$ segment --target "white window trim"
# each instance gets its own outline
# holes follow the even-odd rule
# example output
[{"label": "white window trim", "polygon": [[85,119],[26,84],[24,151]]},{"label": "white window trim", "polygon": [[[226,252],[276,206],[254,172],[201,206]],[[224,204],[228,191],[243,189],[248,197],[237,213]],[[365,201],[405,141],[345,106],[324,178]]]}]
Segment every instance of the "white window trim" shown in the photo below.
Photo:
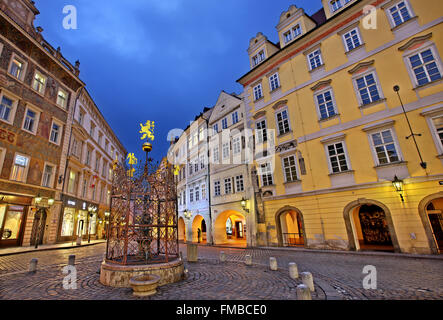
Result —
[{"label": "white window trim", "polygon": [[[291,183],[300,181],[300,171],[299,167],[298,158],[296,153],[295,151],[288,154],[284,154],[284,157],[282,154],[281,159],[282,172],[284,179],[285,183]],[[297,179],[293,181],[288,181],[286,175],[285,167],[284,163],[284,159],[288,158],[290,157],[294,157],[295,159],[296,177]]]},{"label": "white window trim", "polygon": [[[13,181],[17,182],[26,183],[27,182],[27,178],[30,166],[31,158],[31,156],[24,154],[23,154],[19,152],[15,152],[14,154],[13,161],[10,172],[10,180]],[[28,162],[27,166],[25,170],[24,177],[24,181],[20,181],[14,180],[12,178],[14,169],[13,171],[13,169],[17,155],[19,155],[28,158]]]},{"label": "white window trim", "polygon": [[[56,104],[56,105],[64,110],[67,110],[68,108],[68,103],[69,95],[68,91],[63,88],[60,85],[57,91]],[[58,102],[59,92],[61,91],[66,94],[66,99],[65,101],[66,105],[64,106],[59,105]]]},{"label": "white window trim", "polygon": [[[7,74],[12,77],[23,83],[27,71],[28,63],[27,61],[26,61],[15,53],[13,53],[10,60],[8,67]],[[23,63],[23,68],[22,73],[19,78],[17,78],[10,73],[11,67],[14,60],[14,59],[18,60]]]},{"label": "white window trim", "polygon": [[439,71],[442,76],[442,79],[436,81],[443,80],[443,65],[441,58],[437,49],[433,42],[429,42],[413,50],[408,51],[404,53],[403,58],[405,64],[412,83],[415,88],[428,85],[432,83],[437,82],[435,81],[426,83],[428,84],[420,85],[418,84],[417,79],[411,65],[409,58],[414,55],[427,50],[430,49],[436,61],[437,67]]},{"label": "white window trim", "polygon": [[[28,133],[35,135],[37,134],[39,123],[41,112],[41,110],[33,105],[27,104],[25,110],[24,116],[22,122],[22,127],[21,125],[22,130]],[[36,114],[36,116],[34,128],[35,132],[30,131],[24,128],[26,117],[28,110],[31,110],[35,112]]]},{"label": "white window trim", "polygon": [[[261,187],[269,187],[275,185],[275,174],[274,176],[275,170],[275,164],[273,164],[273,161],[271,161],[266,158],[265,158],[258,162],[257,161],[258,169],[257,167],[258,171],[257,171],[259,178],[259,180]],[[270,165],[272,180],[273,184],[265,186],[263,182],[263,175],[261,171],[262,170],[261,167],[264,164],[268,164]]]},{"label": "white window trim", "polygon": [[[59,146],[60,145],[63,132],[63,123],[60,121],[53,118],[51,124],[49,135],[49,142],[53,143],[54,144]],[[52,141],[51,139],[51,135],[54,123],[58,125],[60,129],[59,131],[58,140],[57,142]]]},{"label": "white window trim", "polygon": [[[245,192],[245,182],[244,175],[242,174],[237,174],[236,176],[235,174],[234,181],[235,185],[235,189],[237,193],[240,192]],[[238,178],[241,177],[242,184],[243,186],[243,190],[239,190],[238,187],[238,183],[237,185],[238,180],[241,180],[236,178]]]},{"label": "white window trim", "polygon": [[5,96],[9,99],[13,100],[13,104],[12,108],[10,112],[10,121],[7,121],[1,118],[0,117],[0,121],[4,122],[10,125],[13,125],[15,118],[16,113],[18,104],[20,99],[19,97],[2,88],[0,90],[0,104],[4,96]]},{"label": "white window trim", "polygon": [[[254,101],[256,101],[260,100],[264,97],[263,88],[262,84],[261,83],[257,84],[257,85],[253,87],[253,93]],[[261,96],[258,99],[256,96],[255,92],[256,90],[254,89],[258,87],[260,87]]]},{"label": "white window trim", "polygon": [[[281,88],[281,84],[279,74],[280,73],[276,72],[272,74],[268,77],[268,79],[270,92],[273,92],[280,88]],[[277,87],[273,89],[272,86],[271,82],[271,78],[273,77],[276,76],[277,78],[278,85]]]},{"label": "white window trim", "polygon": [[442,111],[429,115],[430,116],[426,115],[426,120],[430,129],[431,133],[433,139],[437,149],[438,155],[443,155],[443,146],[438,135],[436,126],[435,125],[433,119],[443,117],[443,109]]},{"label": "white window trim", "polygon": [[385,99],[385,97],[382,90],[382,87],[379,80],[378,75],[375,68],[373,67],[372,67],[367,70],[366,71],[361,73],[355,74],[352,77],[352,81],[355,93],[360,107],[364,107],[371,104],[377,102],[375,101],[374,101],[368,104],[363,104],[363,102],[358,88],[357,81],[358,78],[364,77],[372,73],[374,77],[379,95],[380,99],[378,101],[380,102]]},{"label": "white window trim", "polygon": [[[243,135],[239,134],[232,137],[232,152],[233,156],[238,156],[240,154],[241,156],[242,148],[242,136]],[[239,152],[235,152],[235,144],[234,140],[237,139],[239,140],[239,145],[240,149]]]},{"label": "white window trim", "polygon": [[[32,80],[31,89],[35,92],[42,96],[44,96],[47,85],[47,76],[46,76],[39,71],[37,70],[35,70]],[[41,92],[39,91],[34,88],[35,78],[37,74],[43,78],[44,78],[44,84]],[[57,93],[58,95],[58,90]]]},{"label": "white window trim", "polygon": [[7,149],[2,147],[0,147],[0,175],[1,173],[3,168],[4,162],[5,157]]},{"label": "white window trim", "polygon": [[43,185],[45,173],[45,170],[46,166],[51,166],[53,169],[53,173],[51,177],[49,185],[51,186],[47,188],[53,188],[55,179],[56,174],[57,176],[56,169],[56,165],[55,165],[52,163],[48,162],[44,162],[44,164],[42,172],[41,186],[47,187]]},{"label": "white window trim", "polygon": [[[370,147],[374,162],[376,167],[390,165],[400,163],[404,161],[404,158],[400,147],[398,138],[394,128],[392,125],[388,125],[390,126],[385,126],[374,128],[376,129],[368,130],[366,131],[369,142]],[[380,164],[377,154],[375,150],[375,147],[373,143],[372,134],[379,133],[386,130],[390,130],[397,153],[399,160],[400,161],[394,162],[390,162],[387,164]]]},{"label": "white window trim", "polygon": [[[395,28],[399,27],[403,25],[407,22],[415,18],[417,16],[416,15],[411,6],[408,0],[399,0],[392,3],[388,6],[383,7],[387,16],[389,22],[392,29]],[[400,2],[404,2],[408,10],[410,15],[410,19],[398,25],[395,25],[395,22],[390,11],[393,7],[399,4]]]},{"label": "white window trim", "polygon": [[[222,160],[225,160],[230,159],[230,153],[231,155],[230,148],[230,142],[224,142],[226,143],[222,143]],[[227,154],[228,153],[226,157],[225,158],[225,154],[224,152],[225,148],[223,148],[227,145],[228,146],[227,150],[228,150]]]},{"label": "white window trim", "polygon": [[[328,0],[329,10],[330,8],[330,13],[334,15],[335,14],[339,12],[349,5],[353,0],[350,0],[346,3],[342,3],[342,6],[339,8],[335,10],[333,9],[332,2],[333,2],[332,0]],[[339,0],[340,2],[344,2],[344,0]]]},{"label": "white window trim", "polygon": [[[275,111],[274,115],[275,119],[276,129],[277,137],[280,136],[287,134],[291,132],[292,132],[292,128],[290,119],[290,115],[287,105],[276,110]],[[287,119],[288,123],[289,131],[285,133],[280,133],[278,124],[278,120],[277,115],[286,110],[287,114]],[[269,137],[268,135],[268,139],[269,141]]]},{"label": "white window trim", "polygon": [[[324,148],[327,159],[328,167],[330,175],[331,174],[338,174],[348,172],[353,170],[351,164],[349,154],[345,140],[341,139],[336,139],[338,140],[331,140],[326,143],[324,143]],[[347,163],[348,170],[337,172],[333,172],[332,166],[331,162],[328,148],[330,145],[334,145],[338,143],[342,143],[346,160],[346,165]]]},{"label": "white window trim", "polygon": [[[357,49],[361,47],[365,44],[361,35],[360,30],[358,26],[354,27],[354,28],[347,30],[341,34],[341,36],[345,51],[347,53]],[[348,46],[345,39],[345,35],[353,31],[354,30],[358,31],[357,32],[357,36],[359,40],[360,44],[360,46],[354,48],[349,50]]]},{"label": "white window trim", "polygon": [[[262,118],[255,120],[254,127],[254,134],[255,136],[259,135],[257,133],[258,129],[257,128],[257,124],[264,121],[265,123],[265,130],[268,130],[268,126],[266,117],[262,117]],[[261,143],[258,138],[254,140],[256,145],[260,144],[265,143],[265,141],[261,141]],[[269,139],[269,137],[267,137],[267,142]],[[259,129],[262,130],[264,129]]]},{"label": "white window trim", "polygon": [[[219,180],[214,181],[214,196],[220,196],[222,195],[221,190],[221,180],[217,179]],[[216,189],[218,183],[219,190],[219,194],[217,194]]]},{"label": "white window trim", "polygon": [[[234,194],[234,189],[232,188],[236,186],[233,186],[232,177],[225,177],[227,178],[223,178],[224,185],[223,183],[225,194],[227,195]],[[230,192],[228,194],[226,187],[226,181],[229,181],[230,188]]]},{"label": "white window trim", "polygon": [[[329,119],[334,117],[339,116],[339,114],[335,97],[334,91],[331,85],[327,87],[322,89],[314,92],[314,102],[316,107],[316,111],[318,116],[318,120],[320,121]],[[326,93],[326,92],[330,91],[331,93],[332,101],[335,114],[335,115],[327,117],[328,118],[322,118],[317,97],[318,95]]]},{"label": "white window trim", "polygon": [[[306,54],[306,57],[308,65],[308,69],[311,71],[316,70],[322,67],[324,64],[322,52],[320,48],[321,47],[318,47],[310,51]],[[313,53],[318,50],[319,52],[320,50],[319,58],[320,56],[320,65],[315,68],[312,68],[310,60],[309,55]]]}]

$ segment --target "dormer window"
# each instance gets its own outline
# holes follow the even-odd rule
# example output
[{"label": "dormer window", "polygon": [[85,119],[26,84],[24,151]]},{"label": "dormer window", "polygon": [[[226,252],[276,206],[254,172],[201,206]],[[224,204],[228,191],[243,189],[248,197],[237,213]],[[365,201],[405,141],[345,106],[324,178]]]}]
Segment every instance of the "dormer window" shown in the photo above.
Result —
[{"label": "dormer window", "polygon": [[345,5],[352,1],[353,0],[334,0],[330,2],[331,6],[331,11],[334,12],[340,9],[341,8]]},{"label": "dormer window", "polygon": [[295,38],[302,34],[302,29],[300,25],[299,24],[297,25],[293,28],[294,38]]},{"label": "dormer window", "polygon": [[259,53],[252,58],[253,62],[253,66],[255,66],[259,64],[260,63],[266,59],[264,50],[261,50]]},{"label": "dormer window", "polygon": [[300,24],[297,24],[295,27],[285,33],[284,34],[284,40],[286,44],[300,36],[302,33],[302,29]]},{"label": "dormer window", "polygon": [[292,39],[292,35],[291,31],[289,31],[284,34],[285,43],[287,43],[291,41]]}]

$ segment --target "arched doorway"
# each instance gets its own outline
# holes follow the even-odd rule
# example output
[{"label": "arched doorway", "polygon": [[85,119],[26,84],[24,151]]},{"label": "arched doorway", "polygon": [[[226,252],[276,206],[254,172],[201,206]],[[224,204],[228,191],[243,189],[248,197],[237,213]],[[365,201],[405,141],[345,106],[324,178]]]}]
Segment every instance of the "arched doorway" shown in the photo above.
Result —
[{"label": "arched doorway", "polygon": [[421,201],[419,205],[419,212],[429,243],[432,253],[437,254],[443,254],[443,192],[441,192],[436,194],[428,196]]},{"label": "arched doorway", "polygon": [[186,227],[184,219],[181,216],[178,221],[178,240],[181,241],[186,242]]},{"label": "arched doorway", "polygon": [[276,221],[278,244],[280,246],[294,246],[305,247],[305,234],[303,218],[301,213],[298,209],[291,207],[287,206],[279,210],[276,215]]},{"label": "arched doorway", "polygon": [[46,222],[47,214],[46,209],[41,208],[43,209],[40,209],[35,213],[34,218],[32,229],[30,244],[31,244],[31,246],[37,245],[36,244],[38,240],[38,245],[39,245],[43,244],[43,240]]},{"label": "arched doorway", "polygon": [[214,228],[214,243],[219,244],[237,246],[246,246],[246,219],[244,215],[236,211],[230,210],[220,213],[215,221]]},{"label": "arched doorway", "polygon": [[207,236],[206,235],[206,223],[204,219],[201,215],[197,215],[194,219],[192,225],[192,242],[197,243],[206,243]]},{"label": "arched doorway", "polygon": [[363,201],[357,201],[350,204],[345,208],[344,214],[349,240],[349,245],[351,250],[362,250],[398,252],[400,251],[389,209],[379,202],[372,200],[367,200]]}]

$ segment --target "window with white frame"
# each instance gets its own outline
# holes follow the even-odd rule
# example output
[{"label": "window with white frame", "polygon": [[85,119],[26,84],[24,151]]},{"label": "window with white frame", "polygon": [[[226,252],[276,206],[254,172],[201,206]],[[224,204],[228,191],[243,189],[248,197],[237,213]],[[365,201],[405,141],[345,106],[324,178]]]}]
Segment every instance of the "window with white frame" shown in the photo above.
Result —
[{"label": "window with white frame", "polygon": [[206,156],[202,155],[200,157],[200,165],[201,169],[204,169],[205,167],[205,157]]},{"label": "window with white frame", "polygon": [[53,183],[53,178],[55,173],[55,169],[54,166],[47,164],[45,164],[42,181],[42,186],[45,187],[51,188]]},{"label": "window with white frame", "polygon": [[195,188],[195,201],[199,201],[200,199],[200,188],[201,187],[197,186]]},{"label": "window with white frame", "polygon": [[410,10],[406,1],[402,1],[396,4],[388,10],[389,14],[394,26],[398,26],[403,23],[411,19],[412,15],[411,10]]},{"label": "window with white frame", "polygon": [[353,0],[332,0],[334,1],[330,1],[331,7],[332,12],[334,12],[338,10],[348,3],[352,1]]},{"label": "window with white frame", "polygon": [[101,157],[97,152],[96,154],[96,159],[95,170],[97,173],[100,172],[100,163]]},{"label": "window with white frame", "polygon": [[213,127],[214,134],[217,133],[218,133],[218,124],[214,124]]},{"label": "window with white frame", "polygon": [[195,159],[194,162],[194,172],[198,172],[199,170],[199,166],[198,159]]},{"label": "window with white frame", "polygon": [[85,198],[86,198],[87,188],[87,179],[83,179],[82,193],[82,197]]},{"label": "window with white frame", "polygon": [[239,136],[235,136],[232,141],[233,145],[233,154],[236,155],[240,153],[241,151],[241,137]]},{"label": "window with white frame", "polygon": [[12,171],[11,169],[11,180],[16,181],[22,182],[26,182],[27,173],[29,165],[29,157],[27,157],[22,155],[16,154],[14,159]]},{"label": "window with white frame", "polygon": [[240,192],[244,191],[244,184],[243,175],[239,175],[235,177],[236,181],[236,192]]},{"label": "window with white frame", "polygon": [[225,119],[222,119],[222,129],[227,129],[228,125],[228,123],[227,118],[223,118]]},{"label": "window with white frame", "polygon": [[68,108],[67,107],[67,103],[68,95],[66,91],[60,88],[59,88],[57,96],[57,105],[58,105],[64,109]]},{"label": "window with white frame", "polygon": [[206,200],[206,186],[207,185],[203,184],[201,186],[201,196],[202,200]]},{"label": "window with white frame", "polygon": [[85,114],[80,108],[78,116],[78,121],[80,125],[83,125],[83,122]]},{"label": "window with white frame", "polygon": [[443,146],[443,116],[436,118],[433,119],[433,123],[436,129],[437,134],[439,138],[442,148]]},{"label": "window with white frame", "polygon": [[193,202],[194,200],[194,190],[195,189],[191,188],[189,194],[190,198],[189,196],[190,200],[190,202]]},{"label": "window with white frame", "polygon": [[328,157],[330,164],[332,174],[333,173],[338,173],[346,171],[350,170],[349,169],[346,154],[343,142],[339,142],[328,145],[327,146]]},{"label": "window with white frame", "polygon": [[294,39],[302,34],[302,29],[300,24],[298,24],[291,30],[293,31]]},{"label": "window with white frame", "polygon": [[36,133],[38,124],[39,116],[39,112],[36,111],[28,107],[27,108],[25,114],[23,125],[23,129],[34,134]]},{"label": "window with white frame", "polygon": [[273,185],[273,178],[271,164],[269,163],[265,163],[260,165],[262,181],[263,186],[268,186]]},{"label": "window with white frame", "polygon": [[429,48],[422,51],[412,55],[408,57],[409,64],[412,71],[414,75],[415,85],[420,86],[438,80],[442,78],[442,71],[440,70],[441,66],[437,59],[436,55],[431,48]]},{"label": "window with white frame", "polygon": [[262,143],[266,142],[268,138],[267,135],[266,121],[264,118],[263,120],[256,122],[256,133],[257,141],[258,143]]},{"label": "window with white frame", "polygon": [[200,127],[199,130],[199,141],[203,141],[204,137],[204,127]]},{"label": "window with white frame", "polygon": [[56,144],[59,144],[60,142],[62,127],[60,124],[54,121],[52,123],[50,137],[50,141]]},{"label": "window with white frame", "polygon": [[4,148],[0,148],[0,173],[3,167],[4,161],[4,160],[6,153],[6,149]]},{"label": "window with white frame", "polygon": [[239,122],[238,112],[237,111],[233,113],[232,114],[232,124],[235,124]]},{"label": "window with white frame", "polygon": [[287,157],[283,158],[283,164],[285,176],[285,181],[288,182],[293,182],[298,180],[296,165],[296,160],[295,155],[292,155]]},{"label": "window with white frame", "polygon": [[261,99],[263,96],[262,90],[262,86],[263,85],[259,84],[253,88],[254,95],[254,99],[257,100]]},{"label": "window with white frame", "polygon": [[313,70],[319,67],[323,64],[322,60],[321,51],[322,50],[318,49],[308,54],[309,65],[311,70]]},{"label": "window with white frame", "polygon": [[91,120],[90,125],[90,129],[89,133],[92,138],[94,138],[95,132],[96,125],[95,127],[95,125]]},{"label": "window with white frame", "polygon": [[290,130],[288,115],[288,111],[286,109],[276,113],[277,125],[279,133],[279,135],[282,135],[288,133]]},{"label": "window with white frame", "polygon": [[290,31],[286,31],[288,32],[284,33],[284,37],[285,43],[287,43],[291,41],[292,39],[292,32]]},{"label": "window with white frame", "polygon": [[183,197],[182,195],[183,199],[183,203],[185,206],[187,201],[186,198],[186,193],[187,192],[183,191]]},{"label": "window with white frame", "polygon": [[231,178],[225,178],[224,181],[225,190],[225,194],[231,194],[232,192],[232,182]]},{"label": "window with white frame", "polygon": [[11,123],[12,121],[12,116],[14,109],[15,101],[12,99],[4,95],[3,95],[1,100],[0,109],[0,118],[5,121]]},{"label": "window with white frame", "polygon": [[316,104],[317,104],[320,116],[320,119],[326,119],[336,115],[336,111],[335,104],[332,93],[332,89],[319,93],[315,94]]},{"label": "window with white frame", "polygon": [[214,192],[215,196],[220,196],[221,194],[221,190],[220,181],[215,181],[214,184]]},{"label": "window with white frame", "polygon": [[270,90],[273,91],[280,87],[280,84],[279,77],[278,73],[276,73],[272,75],[269,77]]},{"label": "window with white frame", "polygon": [[252,58],[253,64],[253,66],[255,66],[259,64],[260,63],[266,59],[264,50],[262,50]]},{"label": "window with white frame", "polygon": [[230,156],[230,143],[228,142],[224,143],[223,142],[222,151],[223,159],[228,159]]},{"label": "window with white frame", "polygon": [[362,41],[359,33],[358,28],[354,28],[354,29],[348,32],[343,35],[343,38],[345,42],[347,51],[350,51],[362,45]]},{"label": "window with white frame", "polygon": [[91,153],[92,153],[90,149],[88,147],[87,149],[85,163],[85,164],[89,166],[91,163]]},{"label": "window with white frame", "polygon": [[25,63],[21,60],[17,58],[14,58],[11,63],[9,73],[16,78],[21,80],[23,78],[25,66]]},{"label": "window with white frame", "polygon": [[46,83],[46,77],[41,74],[40,72],[36,71],[34,76],[32,88],[36,91],[40,93],[40,94],[44,94],[44,91]]},{"label": "window with white frame", "polygon": [[192,175],[193,173],[193,164],[191,163],[187,164],[189,165],[189,175]]},{"label": "window with white frame", "polygon": [[377,83],[375,72],[371,72],[371,73],[355,78],[355,81],[357,88],[361,104],[364,105],[377,101],[381,99],[381,97]]},{"label": "window with white frame", "polygon": [[380,165],[392,163],[399,162],[400,160],[395,141],[394,140],[393,134],[391,129],[387,129],[379,132],[371,133],[370,135],[374,150],[377,157],[378,163]]},{"label": "window with white frame", "polygon": [[217,145],[215,148],[214,146],[213,153],[213,161],[214,163],[218,163],[219,161],[219,148]]}]

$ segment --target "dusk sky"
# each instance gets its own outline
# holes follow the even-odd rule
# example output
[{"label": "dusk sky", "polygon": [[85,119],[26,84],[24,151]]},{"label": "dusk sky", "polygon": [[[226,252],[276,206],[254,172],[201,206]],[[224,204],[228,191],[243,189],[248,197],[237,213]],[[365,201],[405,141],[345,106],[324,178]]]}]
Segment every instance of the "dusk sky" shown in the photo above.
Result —
[{"label": "dusk sky", "polygon": [[[305,9],[311,15],[321,8],[321,0],[284,0],[264,1],[242,0],[93,0],[46,1],[36,0],[36,6],[41,12],[35,22],[35,26],[43,26],[45,39],[56,48],[60,46],[63,55],[72,63],[80,59],[80,76],[107,121],[127,150],[141,157],[140,123],[150,119],[156,122],[154,148],[152,156],[158,160],[165,156],[168,149],[167,133],[174,128],[184,129],[204,107],[213,107],[221,90],[242,93],[242,87],[235,81],[249,70],[247,50],[250,39],[260,30],[273,42],[279,41],[275,27],[278,23],[280,14],[292,4]],[[64,16],[62,10],[65,5],[74,5],[78,11],[78,30],[64,30],[62,23]]]}]

